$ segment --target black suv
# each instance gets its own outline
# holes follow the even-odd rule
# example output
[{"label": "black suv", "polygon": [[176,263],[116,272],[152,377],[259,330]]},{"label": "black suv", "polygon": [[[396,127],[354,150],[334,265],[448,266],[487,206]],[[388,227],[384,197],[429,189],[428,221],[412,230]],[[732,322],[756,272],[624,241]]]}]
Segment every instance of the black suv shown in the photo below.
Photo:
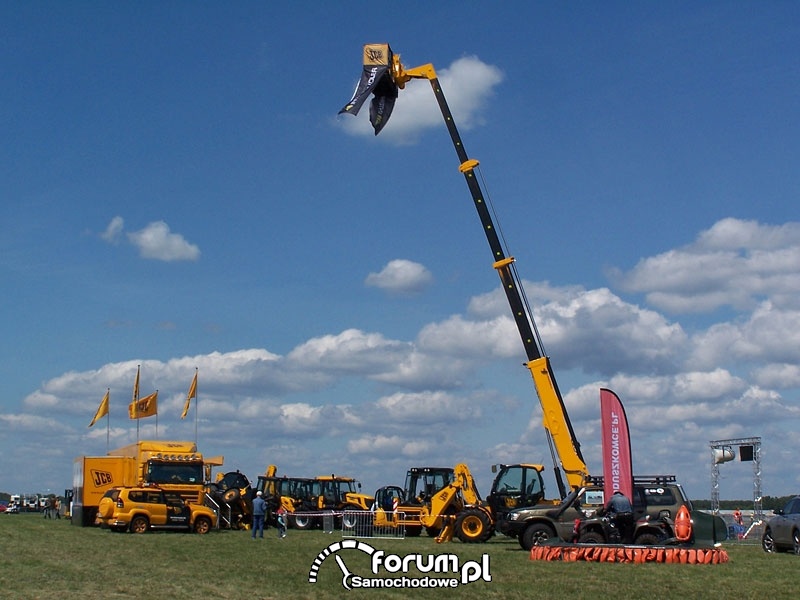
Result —
[{"label": "black suv", "polygon": [[[638,476],[634,478],[634,492],[633,505],[636,524],[633,534],[633,543],[645,545],[666,541],[667,536],[663,524],[665,520],[674,519],[683,504],[690,511],[693,523],[695,539],[714,543],[726,539],[727,531],[723,520],[710,514],[694,510],[682,487],[672,475]],[[572,492],[559,506],[539,505],[515,509],[506,514],[497,524],[497,530],[507,536],[517,538],[522,548],[528,550],[553,538],[557,538],[564,542],[574,542],[575,522],[597,513],[604,506],[603,482],[602,477],[592,477],[585,488]]]}]

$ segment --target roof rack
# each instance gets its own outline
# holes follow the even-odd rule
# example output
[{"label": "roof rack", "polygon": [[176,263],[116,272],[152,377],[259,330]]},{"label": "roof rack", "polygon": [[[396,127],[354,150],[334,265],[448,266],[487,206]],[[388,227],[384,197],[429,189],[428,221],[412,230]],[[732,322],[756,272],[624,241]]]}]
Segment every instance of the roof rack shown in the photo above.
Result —
[{"label": "roof rack", "polygon": [[[676,482],[676,475],[635,475],[633,478],[634,484],[645,485],[662,485]],[[587,483],[602,486],[604,485],[604,476],[589,476],[587,479]]]}]

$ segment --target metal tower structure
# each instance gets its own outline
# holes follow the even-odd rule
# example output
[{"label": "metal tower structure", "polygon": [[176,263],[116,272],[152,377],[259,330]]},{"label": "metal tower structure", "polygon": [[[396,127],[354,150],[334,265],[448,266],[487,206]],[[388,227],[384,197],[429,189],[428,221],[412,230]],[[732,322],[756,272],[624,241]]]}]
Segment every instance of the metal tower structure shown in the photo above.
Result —
[{"label": "metal tower structure", "polygon": [[733,460],[737,453],[734,448],[738,449],[740,461],[745,462],[753,462],[753,514],[756,519],[761,518],[762,514],[761,467],[760,461],[761,437],[750,437],[709,441],[712,459],[711,479],[712,483],[711,496],[712,511],[716,513],[719,509],[719,465]]}]

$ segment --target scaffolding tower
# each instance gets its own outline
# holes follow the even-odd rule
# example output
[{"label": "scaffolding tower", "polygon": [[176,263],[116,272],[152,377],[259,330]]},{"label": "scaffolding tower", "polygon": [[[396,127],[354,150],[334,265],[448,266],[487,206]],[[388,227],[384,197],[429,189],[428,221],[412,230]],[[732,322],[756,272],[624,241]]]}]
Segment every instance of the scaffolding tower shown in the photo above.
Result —
[{"label": "scaffolding tower", "polygon": [[[711,478],[712,482],[711,499],[711,506],[714,513],[719,512],[719,465],[733,460],[738,453],[741,462],[753,462],[753,511],[754,519],[759,520],[762,516],[761,467],[760,463],[761,437],[751,437],[749,438],[739,438],[710,441],[712,460]],[[737,453],[734,448],[738,449]]]}]

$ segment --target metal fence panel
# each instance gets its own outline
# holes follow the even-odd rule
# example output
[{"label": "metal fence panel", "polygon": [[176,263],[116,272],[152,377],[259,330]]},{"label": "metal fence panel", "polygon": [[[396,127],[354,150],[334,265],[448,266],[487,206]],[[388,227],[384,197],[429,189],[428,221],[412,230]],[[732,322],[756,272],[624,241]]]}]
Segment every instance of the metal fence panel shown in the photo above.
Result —
[{"label": "metal fence panel", "polygon": [[368,511],[344,511],[342,521],[342,537],[349,538],[386,538],[405,539],[404,513],[389,513],[380,519],[376,518],[376,513]]}]

